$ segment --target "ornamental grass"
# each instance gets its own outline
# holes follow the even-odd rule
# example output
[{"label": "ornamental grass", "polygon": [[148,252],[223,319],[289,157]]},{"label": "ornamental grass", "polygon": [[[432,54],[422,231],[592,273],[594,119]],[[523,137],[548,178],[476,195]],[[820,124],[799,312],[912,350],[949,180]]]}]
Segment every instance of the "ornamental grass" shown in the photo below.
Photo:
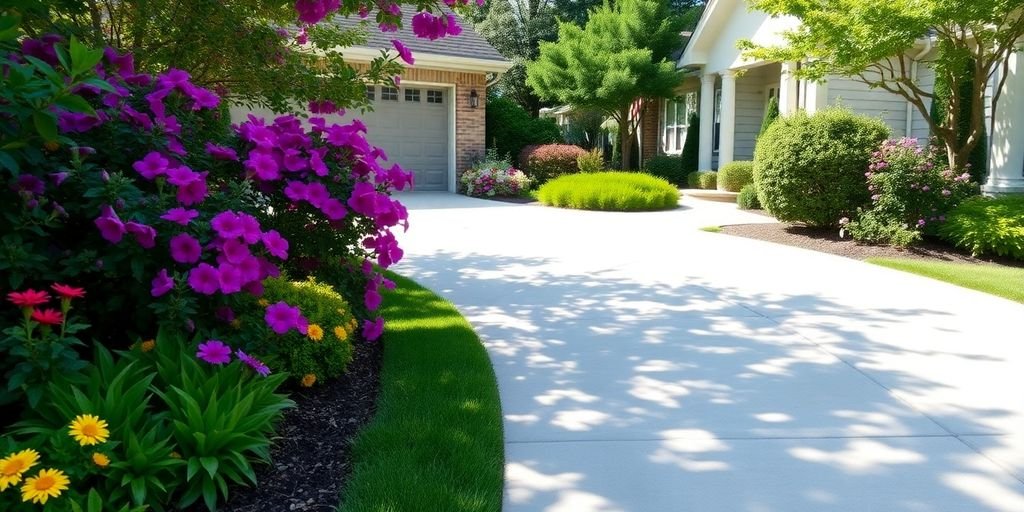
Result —
[{"label": "ornamental grass", "polygon": [[675,208],[679,200],[679,191],[666,180],[642,173],[632,172],[602,172],[562,176],[547,183],[539,190],[538,199],[544,204],[563,208],[612,211],[649,211]]}]

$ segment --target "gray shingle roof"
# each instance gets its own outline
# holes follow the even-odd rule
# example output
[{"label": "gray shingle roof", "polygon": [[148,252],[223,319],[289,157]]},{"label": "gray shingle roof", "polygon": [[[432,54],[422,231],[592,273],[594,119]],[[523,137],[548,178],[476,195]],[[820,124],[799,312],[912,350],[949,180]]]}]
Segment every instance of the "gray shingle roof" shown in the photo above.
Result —
[{"label": "gray shingle roof", "polygon": [[474,30],[469,22],[459,19],[462,32],[457,36],[449,36],[433,41],[416,37],[411,28],[411,19],[417,12],[414,6],[403,4],[403,26],[396,32],[383,33],[379,30],[371,16],[364,21],[357,16],[348,17],[336,16],[331,21],[342,28],[353,28],[364,24],[368,36],[367,43],[361,46],[377,49],[390,48],[392,39],[400,39],[414,54],[421,53],[491,60],[501,62],[507,60],[499,53],[479,34]]}]

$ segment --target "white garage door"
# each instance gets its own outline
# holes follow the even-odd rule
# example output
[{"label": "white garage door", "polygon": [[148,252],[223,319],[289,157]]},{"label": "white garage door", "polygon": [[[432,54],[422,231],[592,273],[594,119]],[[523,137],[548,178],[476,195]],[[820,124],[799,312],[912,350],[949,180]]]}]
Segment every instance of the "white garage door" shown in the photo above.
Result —
[{"label": "white garage door", "polygon": [[415,174],[415,190],[448,190],[448,170],[449,96],[447,90],[425,86],[407,85],[397,89],[380,85],[366,88],[375,110],[358,115],[367,126],[370,143],[384,148],[390,162],[395,162]]}]

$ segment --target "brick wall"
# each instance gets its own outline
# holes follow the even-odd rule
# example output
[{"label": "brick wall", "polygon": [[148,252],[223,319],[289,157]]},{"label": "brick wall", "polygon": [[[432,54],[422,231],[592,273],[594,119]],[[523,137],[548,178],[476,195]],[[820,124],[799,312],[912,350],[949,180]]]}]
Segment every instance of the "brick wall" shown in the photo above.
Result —
[{"label": "brick wall", "polygon": [[662,109],[660,100],[654,100],[647,103],[644,108],[642,120],[641,135],[642,159],[646,160],[658,154],[660,147],[660,116]]}]

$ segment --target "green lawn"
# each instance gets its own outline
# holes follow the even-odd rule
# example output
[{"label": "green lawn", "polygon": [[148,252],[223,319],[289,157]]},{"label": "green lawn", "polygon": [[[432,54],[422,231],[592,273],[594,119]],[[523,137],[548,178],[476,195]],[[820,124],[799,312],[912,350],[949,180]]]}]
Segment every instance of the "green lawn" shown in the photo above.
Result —
[{"label": "green lawn", "polygon": [[706,226],[699,229],[702,231],[713,233],[721,233],[723,229],[719,226]]},{"label": "green lawn", "polygon": [[501,508],[504,460],[501,410],[495,377],[489,358],[474,331],[452,304],[410,280],[391,275],[398,285],[394,291],[385,293],[383,315],[386,320],[380,394],[376,417],[358,437],[354,445],[355,469],[344,494],[340,512],[377,512],[431,510],[454,512],[473,511],[499,512]]},{"label": "green lawn", "polygon": [[928,277],[1024,303],[1024,268],[1003,267],[990,265],[937,262],[922,260],[886,258],[869,258],[867,262]]}]

